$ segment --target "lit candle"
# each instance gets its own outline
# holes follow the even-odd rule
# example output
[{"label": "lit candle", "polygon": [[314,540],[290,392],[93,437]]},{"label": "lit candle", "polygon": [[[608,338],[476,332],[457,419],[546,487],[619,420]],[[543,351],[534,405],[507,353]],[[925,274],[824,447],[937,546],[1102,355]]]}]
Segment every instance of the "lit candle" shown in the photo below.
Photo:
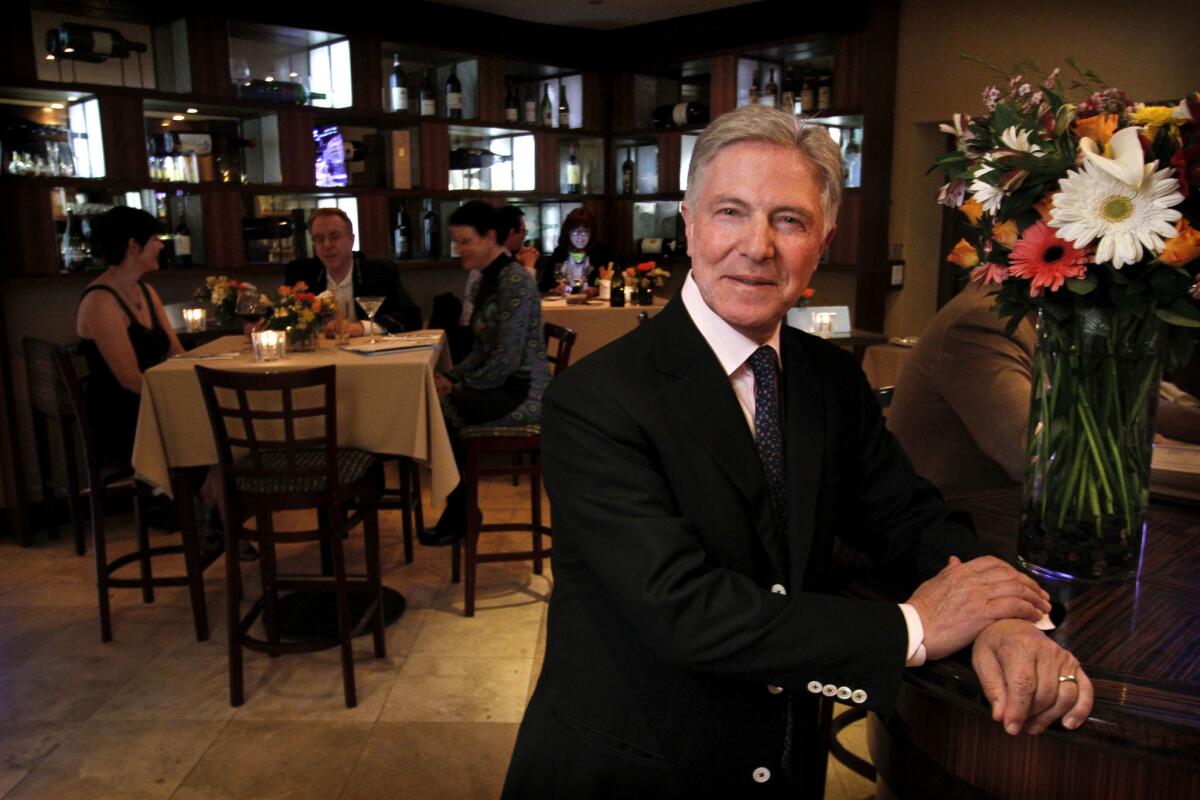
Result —
[{"label": "lit candle", "polygon": [[254,331],[251,335],[256,362],[267,362],[277,360],[285,356],[286,340],[285,332],[272,330]]},{"label": "lit candle", "polygon": [[182,309],[182,313],[187,332],[194,333],[205,330],[206,326],[206,309],[201,307],[191,307]]}]

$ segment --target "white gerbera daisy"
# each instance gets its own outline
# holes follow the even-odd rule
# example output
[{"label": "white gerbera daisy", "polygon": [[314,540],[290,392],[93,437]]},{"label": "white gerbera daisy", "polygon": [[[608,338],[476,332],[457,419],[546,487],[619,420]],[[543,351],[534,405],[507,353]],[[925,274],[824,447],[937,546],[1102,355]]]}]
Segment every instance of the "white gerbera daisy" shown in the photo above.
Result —
[{"label": "white gerbera daisy", "polygon": [[[1019,129],[1015,126],[1011,126],[1001,133],[1001,141],[1006,149],[1015,153],[1027,153],[1037,156],[1045,155],[1039,144],[1030,141],[1031,131]],[[1006,155],[1001,150],[1001,155]]]},{"label": "white gerbera daisy", "polygon": [[994,186],[979,178],[981,176],[992,171],[991,167],[984,165],[975,171],[975,176],[970,186],[973,199],[980,203],[986,213],[993,214],[999,213],[1000,206],[1005,196],[1005,192],[1002,187]]},{"label": "white gerbera daisy", "polygon": [[1147,166],[1147,174],[1138,190],[1115,177],[1088,160],[1080,170],[1071,170],[1059,183],[1060,191],[1055,197],[1049,225],[1059,229],[1061,238],[1081,248],[1099,238],[1094,260],[1098,263],[1111,262],[1116,269],[1142,260],[1144,249],[1154,256],[1161,252],[1166,241],[1176,234],[1173,224],[1182,214],[1173,208],[1183,200],[1171,167],[1154,172],[1157,162]]}]

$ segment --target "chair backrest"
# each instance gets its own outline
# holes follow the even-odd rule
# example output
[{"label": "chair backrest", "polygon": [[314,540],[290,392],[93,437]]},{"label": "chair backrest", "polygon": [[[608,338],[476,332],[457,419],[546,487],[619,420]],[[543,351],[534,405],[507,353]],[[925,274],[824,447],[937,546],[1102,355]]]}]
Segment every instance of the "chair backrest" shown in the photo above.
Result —
[{"label": "chair backrest", "polygon": [[[333,494],[337,487],[336,371],[334,365],[289,371],[247,372],[217,370],[197,365],[196,369],[217,448],[218,458],[228,490],[236,489],[239,479],[245,478],[282,487],[278,493],[287,493],[289,486],[320,487],[315,492],[305,487],[305,494]],[[324,458],[312,458],[314,452],[323,453]]]},{"label": "chair backrest", "polygon": [[74,414],[70,399],[55,359],[55,351],[61,346],[55,343],[34,337],[24,337],[22,343],[26,365],[27,379],[31,405],[37,411],[52,416],[68,416]]},{"label": "chair backrest", "polygon": [[[556,376],[570,365],[571,353],[576,337],[576,332],[568,328],[549,322],[544,322],[544,333],[548,360],[553,366],[552,375]],[[551,348],[551,341],[555,339],[557,343],[552,353]]]},{"label": "chair backrest", "polygon": [[89,479],[89,487],[94,478],[99,475],[101,465],[93,434],[93,426],[85,400],[89,378],[86,363],[82,356],[78,343],[67,345],[51,345],[51,355],[70,409],[78,428],[84,454],[86,471]]}]

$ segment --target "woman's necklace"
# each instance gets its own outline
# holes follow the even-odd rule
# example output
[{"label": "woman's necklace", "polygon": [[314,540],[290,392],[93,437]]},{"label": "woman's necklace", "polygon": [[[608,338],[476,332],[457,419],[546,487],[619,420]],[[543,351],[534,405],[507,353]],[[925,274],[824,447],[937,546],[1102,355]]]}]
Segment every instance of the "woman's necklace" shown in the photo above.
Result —
[{"label": "woman's necklace", "polygon": [[141,312],[143,305],[143,299],[140,295],[140,292],[134,293],[129,293],[117,277],[115,272],[110,269],[110,284],[117,289],[119,295],[133,308],[135,312]]}]

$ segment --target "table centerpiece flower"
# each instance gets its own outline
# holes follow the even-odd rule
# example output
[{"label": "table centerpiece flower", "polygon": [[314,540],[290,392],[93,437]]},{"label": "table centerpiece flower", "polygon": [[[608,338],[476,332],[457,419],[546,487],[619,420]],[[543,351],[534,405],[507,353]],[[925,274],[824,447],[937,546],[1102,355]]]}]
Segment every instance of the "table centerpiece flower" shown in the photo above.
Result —
[{"label": "table centerpiece flower", "polygon": [[[232,279],[225,275],[207,276],[204,283],[194,294],[195,301],[211,306],[220,324],[228,326],[234,321],[238,295],[247,292],[258,292],[257,287],[253,284]],[[270,300],[260,294],[260,301],[266,304]]]},{"label": "table centerpiece flower", "polygon": [[273,304],[274,310],[267,319],[266,329],[287,331],[287,345],[290,351],[314,351],[325,322],[335,314],[336,306],[331,292],[324,292],[318,295],[309,291],[306,283],[301,281],[292,286],[282,285],[277,288],[277,297]]},{"label": "table centerpiece flower", "polygon": [[650,260],[625,269],[624,273],[626,286],[634,286],[636,290],[636,301],[638,305],[653,305],[653,288],[663,288],[665,279],[670,277],[671,273],[660,267],[655,261]]}]

